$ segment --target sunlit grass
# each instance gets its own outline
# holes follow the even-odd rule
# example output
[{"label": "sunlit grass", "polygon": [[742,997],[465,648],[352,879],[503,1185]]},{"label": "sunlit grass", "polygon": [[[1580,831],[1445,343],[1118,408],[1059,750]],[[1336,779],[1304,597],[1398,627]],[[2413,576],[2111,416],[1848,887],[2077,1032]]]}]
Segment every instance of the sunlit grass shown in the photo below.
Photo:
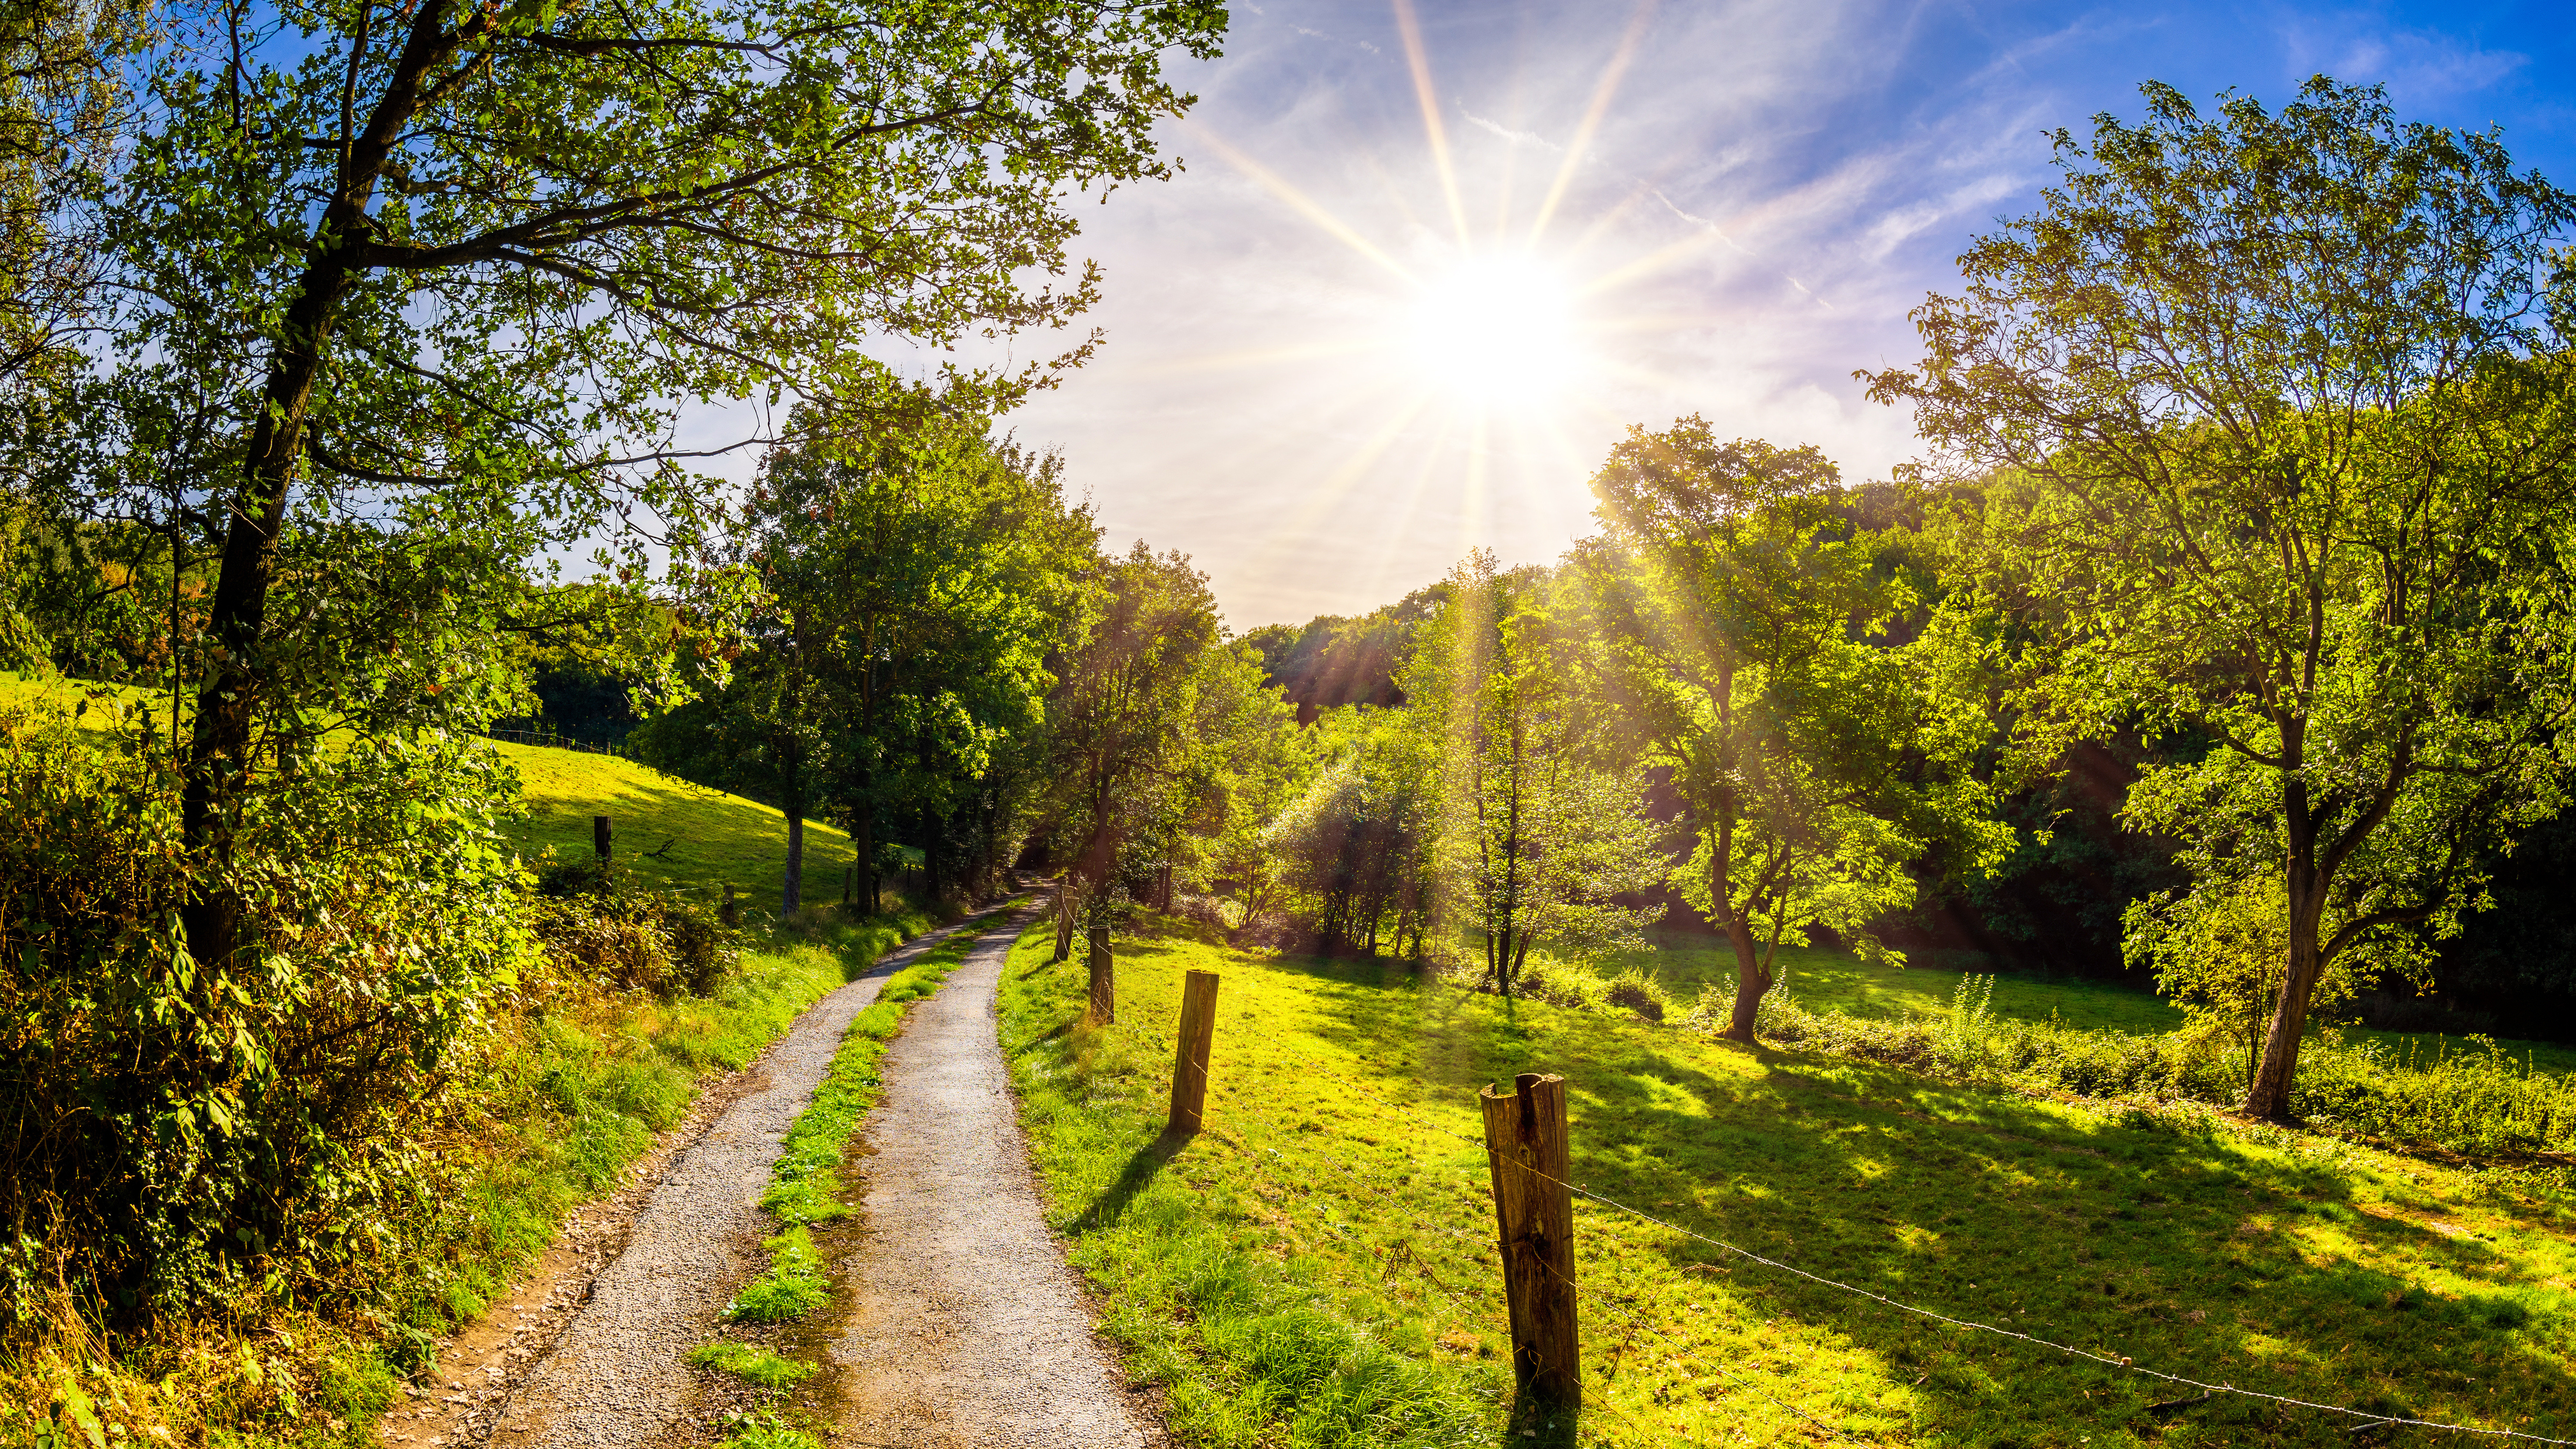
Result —
[{"label": "sunlit grass", "polygon": [[[1256,957],[1173,933],[1123,946],[1117,1027],[1080,1031],[1080,965],[1047,968],[1038,937],[1013,955],[1005,1021],[1051,1206],[1136,1372],[1167,1385],[1184,1437],[1206,1444],[1258,1443],[1282,1401],[1261,1379],[1266,1358],[1224,1327],[1257,1305],[1296,1304],[1313,1360],[1365,1344],[1421,1428],[1347,1442],[1474,1442],[1502,1423],[1504,1327],[1474,1089],[1528,1069],[1568,1076],[1577,1181],[1684,1226],[1899,1299],[2192,1377],[2395,1414],[2575,1435],[2576,1257],[2564,1208],[2511,1198],[2447,1167],[2263,1129],[2190,1137],[2104,1109],[1937,1081],[1862,1062],[1719,1044],[1671,1028],[1468,994],[1367,965]],[[1950,1444],[2347,1444],[2354,1420],[2232,1399],[2150,1412],[2194,1392],[1987,1334],[1951,1329],[1741,1260],[1682,1233],[1577,1200],[1589,1444],[1814,1442],[1831,1429],[1865,1440]],[[1223,973],[1207,1131],[1166,1160],[1149,1146],[1161,1126],[1182,969]],[[1431,1410],[1461,1421],[1434,1433]]]}]

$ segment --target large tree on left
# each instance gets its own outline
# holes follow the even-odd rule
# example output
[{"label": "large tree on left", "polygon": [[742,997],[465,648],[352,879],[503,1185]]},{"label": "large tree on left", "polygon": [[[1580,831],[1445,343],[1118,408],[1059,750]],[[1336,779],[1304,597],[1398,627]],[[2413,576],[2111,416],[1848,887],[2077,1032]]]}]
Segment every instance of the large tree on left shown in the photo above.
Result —
[{"label": "large tree on left", "polygon": [[[657,542],[683,560],[716,495],[690,473],[691,460],[772,435],[764,420],[802,398],[845,412],[896,386],[873,350],[1064,325],[1094,297],[1094,275],[1033,289],[1023,278],[1064,273],[1071,194],[1163,174],[1148,128],[1189,103],[1161,74],[1167,53],[1212,54],[1225,14],[1215,3],[1082,0],[657,0],[614,6],[552,0],[335,0],[219,11],[160,51],[150,74],[154,116],[113,201],[120,328],[98,384],[102,418],[190,416],[202,483],[170,511],[204,529],[213,574],[182,765],[185,846],[211,862],[276,736],[441,710],[439,677],[378,659],[432,636],[472,642],[533,555],[582,537],[623,539],[631,577]],[[211,870],[184,914],[191,955],[221,961],[241,947],[242,902]],[[957,403],[993,406],[1047,379],[1044,368],[942,374]],[[125,461],[70,488],[171,487],[133,464],[138,438],[56,451]],[[726,430],[681,418],[713,402]]]}]

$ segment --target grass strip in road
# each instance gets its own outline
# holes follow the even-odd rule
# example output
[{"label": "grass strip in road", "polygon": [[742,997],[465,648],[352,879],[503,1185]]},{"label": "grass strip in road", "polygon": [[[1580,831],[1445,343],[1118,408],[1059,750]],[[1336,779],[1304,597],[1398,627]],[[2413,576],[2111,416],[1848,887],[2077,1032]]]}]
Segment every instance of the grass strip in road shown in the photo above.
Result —
[{"label": "grass strip in road", "polygon": [[[810,1103],[792,1123],[760,1203],[783,1227],[762,1245],[771,1255],[769,1267],[737,1294],[724,1315],[736,1323],[784,1326],[806,1320],[829,1301],[831,1285],[824,1255],[812,1233],[852,1214],[842,1170],[850,1139],[884,1094],[883,1059],[913,1005],[936,992],[961,962],[987,923],[973,921],[888,978],[871,1004],[854,1017]],[[820,1372],[820,1366],[778,1352],[770,1345],[720,1340],[692,1350],[692,1365],[725,1373],[781,1398]],[[729,1412],[717,1425],[725,1449],[813,1449],[819,1442],[807,1429],[826,1392],[759,1412]]]},{"label": "grass strip in road", "polygon": [[692,1366],[714,1369],[735,1376],[759,1388],[777,1390],[789,1387],[814,1373],[813,1367],[783,1357],[761,1346],[728,1341],[721,1341],[700,1346],[688,1355]]},{"label": "grass strip in road", "polygon": [[764,1241],[762,1247],[772,1255],[768,1269],[743,1288],[728,1305],[723,1316],[736,1322],[777,1323],[798,1319],[822,1305],[829,1293],[829,1274],[807,1227],[799,1223]]}]

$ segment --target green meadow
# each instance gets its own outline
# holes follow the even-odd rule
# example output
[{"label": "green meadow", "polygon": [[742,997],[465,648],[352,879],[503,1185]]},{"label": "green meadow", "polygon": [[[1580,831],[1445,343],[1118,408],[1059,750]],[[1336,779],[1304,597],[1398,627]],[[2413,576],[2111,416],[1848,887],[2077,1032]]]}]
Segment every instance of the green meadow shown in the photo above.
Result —
[{"label": "green meadow", "polygon": [[[2200,1391],[2007,1335],[2028,1335],[2143,1368],[2386,1416],[2576,1436],[2576,1237],[2563,1198],[2514,1179],[2209,1115],[2040,1097],[1832,1056],[1726,1044],[1674,1027],[1474,994],[1378,965],[1246,954],[1176,926],[1120,942],[1118,1025],[1083,1028],[1080,961],[1049,966],[1043,932],[1024,939],[1007,973],[1003,1028],[1053,1215],[1135,1374],[1163,1386],[1177,1433],[1200,1445],[1493,1443],[1507,1428],[1580,1444],[1903,1442],[1931,1445],[2347,1445],[2367,1419]],[[1577,1425],[1509,1425],[1507,1345],[1475,1091],[1529,1070],[1567,1077],[1575,1182],[1662,1221],[1575,1199],[1586,1404]],[[1207,1131],[1183,1145],[1159,1144],[1182,971],[1222,974]],[[1954,1327],[1731,1254],[1717,1240],[1992,1332]]]}]

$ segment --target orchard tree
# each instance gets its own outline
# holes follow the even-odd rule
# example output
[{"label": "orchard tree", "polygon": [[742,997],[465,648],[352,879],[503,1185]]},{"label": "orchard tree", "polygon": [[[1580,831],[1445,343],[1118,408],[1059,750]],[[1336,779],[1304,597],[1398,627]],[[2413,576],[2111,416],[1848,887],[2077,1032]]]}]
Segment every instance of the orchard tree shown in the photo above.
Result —
[{"label": "orchard tree", "polygon": [[[1087,617],[1058,667],[1059,681],[1047,705],[1055,775],[1052,839],[1070,866],[1059,900],[1058,961],[1069,955],[1077,920],[1089,929],[1093,1009],[1105,1019],[1115,997],[1107,945],[1121,881],[1166,863],[1206,766],[1200,729],[1210,670],[1260,677],[1248,652],[1228,645],[1207,577],[1178,552],[1156,555],[1140,539],[1127,553],[1100,558],[1094,569]],[[1237,694],[1220,679],[1215,695]]]},{"label": "orchard tree", "polygon": [[766,472],[753,509],[763,524],[754,555],[772,593],[786,602],[814,634],[819,691],[811,716],[828,741],[828,795],[856,844],[864,903],[876,900],[876,845],[881,819],[908,810],[925,823],[921,842],[936,866],[952,812],[1006,808],[987,787],[1030,772],[1006,768],[1021,750],[1041,748],[1052,656],[1068,643],[1081,617],[1081,575],[1094,562],[1096,531],[1087,509],[1065,503],[1057,459],[1032,456],[988,437],[979,420],[942,417],[934,408],[907,425],[782,453]]},{"label": "orchard tree", "polygon": [[[492,627],[490,600],[547,547],[607,531],[623,539],[627,577],[641,576],[651,521],[686,562],[712,496],[688,465],[729,445],[678,442],[680,411],[699,402],[752,401],[752,421],[802,397],[846,414],[907,393],[878,358],[890,344],[1063,327],[1095,297],[1096,277],[1032,291],[1023,279],[1063,272],[1072,194],[1166,173],[1149,131],[1189,103],[1161,74],[1167,55],[1212,55],[1225,12],[1205,0],[942,0],[894,6],[790,0],[682,0],[662,6],[337,0],[255,9],[231,0],[216,24],[179,31],[148,65],[152,125],[132,145],[109,218],[117,319],[101,393],[169,393],[208,404],[212,486],[191,501],[216,555],[184,780],[184,846],[211,866],[277,738],[362,712],[371,725],[474,716],[472,691],[416,688],[379,665],[440,637],[472,643]],[[184,913],[190,952],[203,961],[243,947],[240,895],[211,869]],[[1050,373],[945,373],[959,410],[1005,404]]]},{"label": "orchard tree", "polygon": [[2560,260],[2576,199],[2513,167],[2497,137],[2397,123],[2381,92],[2317,78],[2277,113],[2235,95],[2206,117],[2173,88],[2150,84],[2141,122],[2097,117],[2089,147],[2059,132],[2060,181],[2036,212],[1977,242],[1961,260],[1965,293],[1931,298],[1913,314],[1927,351],[1920,366],[1864,375],[1879,400],[1907,404],[1960,483],[1951,524],[1986,596],[2009,617],[2035,670],[2021,732],[2035,757],[2126,721],[2214,742],[2207,754],[2150,770],[2127,805],[2132,823],[2181,838],[2196,884],[2137,924],[2220,943],[2276,940],[2282,961],[2247,1111],[2287,1117],[2301,1037],[2321,979],[2354,952],[2403,957],[2409,939],[2447,931],[2479,898],[2482,851],[2559,803],[2576,655],[2568,549],[2576,543],[2576,372],[2566,352],[2570,296]]}]

